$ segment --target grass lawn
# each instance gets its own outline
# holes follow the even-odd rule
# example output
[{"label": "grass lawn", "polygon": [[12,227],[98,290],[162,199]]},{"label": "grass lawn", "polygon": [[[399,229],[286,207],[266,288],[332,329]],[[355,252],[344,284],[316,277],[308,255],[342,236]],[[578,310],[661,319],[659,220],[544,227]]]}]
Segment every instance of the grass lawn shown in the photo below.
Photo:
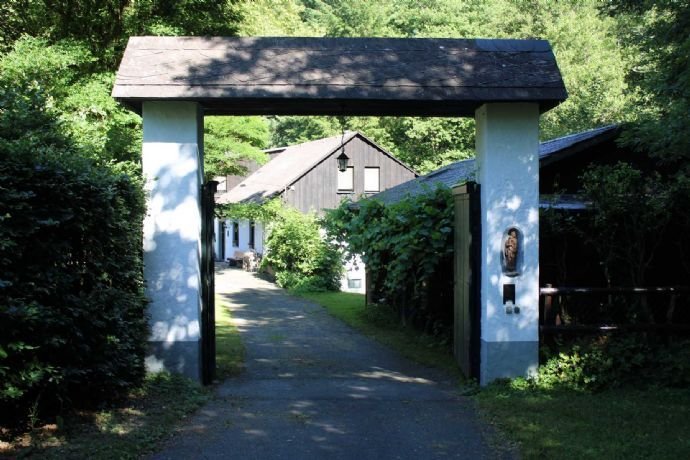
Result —
[{"label": "grass lawn", "polygon": [[[24,433],[14,434],[0,427],[0,458],[81,459],[121,459],[138,458],[155,450],[156,446],[172,432],[176,424],[193,412],[210,398],[210,392],[194,382],[183,377],[166,373],[148,375],[142,388],[133,391],[122,401],[107,409],[91,411],[77,411],[57,418],[56,423],[46,424]],[[216,321],[218,378],[223,379],[240,373],[243,368],[244,349],[237,330],[230,322],[230,314],[220,298],[216,298]]]},{"label": "grass lawn", "polygon": [[690,459],[690,391],[686,389],[615,389],[593,394],[572,392],[543,392],[513,389],[507,385],[490,387],[479,392],[476,398],[486,417],[519,443],[523,459]]},{"label": "grass lawn", "polygon": [[375,307],[364,308],[364,295],[351,293],[335,292],[293,292],[292,294],[312,301],[325,307],[330,314],[356,329],[398,352],[408,358],[421,364],[446,370],[450,374],[461,380],[462,375],[448,346],[439,344],[436,338],[430,336],[420,335],[417,331],[400,326],[398,320],[392,313],[375,311]]},{"label": "grass lawn", "polygon": [[[593,394],[572,392],[544,392],[503,384],[482,389],[475,396],[484,418],[499,428],[503,435],[518,443],[522,457],[529,459],[690,459],[690,389],[615,389]],[[398,326],[395,318],[373,315],[365,310],[363,295],[329,292],[325,293],[293,293],[324,306],[331,314],[367,335],[396,350],[405,356],[423,364],[443,368],[459,376],[459,371],[452,356],[445,350],[434,345],[431,338],[420,338],[416,332]]]},{"label": "grass lawn", "polygon": [[245,348],[241,340],[239,332],[236,327],[232,324],[230,312],[226,305],[224,304],[221,296],[216,296],[215,303],[216,337],[216,359],[217,365],[216,378],[221,381],[231,377],[239,375],[244,369]]}]

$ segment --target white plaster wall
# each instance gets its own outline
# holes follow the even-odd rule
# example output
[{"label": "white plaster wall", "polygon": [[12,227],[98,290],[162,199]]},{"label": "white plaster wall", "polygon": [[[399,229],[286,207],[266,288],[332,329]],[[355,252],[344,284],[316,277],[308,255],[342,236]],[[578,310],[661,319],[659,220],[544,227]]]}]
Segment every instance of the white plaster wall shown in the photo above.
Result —
[{"label": "white plaster wall", "polygon": [[260,222],[256,222],[255,233],[256,231],[255,244],[255,249],[257,253],[262,254],[264,253],[265,241],[266,236],[265,225]]},{"label": "white plaster wall", "polygon": [[[249,220],[243,219],[237,221],[239,224],[239,240],[237,246],[233,246],[232,236],[233,226],[233,220],[226,220],[225,238],[226,243],[225,248],[225,259],[233,257],[235,251],[240,251],[245,252],[250,250],[249,243],[249,228],[250,230]],[[264,224],[260,222],[255,222],[255,246],[254,250],[258,253],[263,254],[265,241],[265,228]]]},{"label": "white plaster wall", "polygon": [[[482,229],[481,332],[482,342],[538,342],[539,296],[539,246],[538,192],[539,188],[538,129],[539,113],[537,104],[504,104],[499,103],[482,105],[476,112],[477,179],[481,186]],[[521,246],[523,255],[518,277],[509,277],[502,274],[501,265],[502,238],[505,230],[513,225],[522,231],[524,239]],[[516,305],[520,307],[520,314],[506,314],[503,302],[503,286],[507,283],[516,284]],[[525,357],[525,362],[536,363],[535,357]],[[533,372],[534,364],[530,364],[527,373]],[[483,373],[485,364],[483,355],[482,359]]]},{"label": "white plaster wall", "polygon": [[[344,265],[345,271],[341,280],[341,291],[348,292],[364,294],[366,293],[366,287],[365,266],[359,255],[355,255],[354,259],[346,261]],[[357,279],[361,280],[360,288],[348,288],[348,281],[351,279]]]},{"label": "white plaster wall", "polygon": [[143,150],[142,163],[148,197],[148,212],[144,222],[144,257],[148,296],[151,300],[149,311],[152,334],[150,340],[172,344],[181,341],[198,341],[200,337],[200,313],[201,275],[200,271],[201,235],[200,186],[203,175],[202,146],[202,118],[197,104],[181,102],[147,102],[143,102]]}]

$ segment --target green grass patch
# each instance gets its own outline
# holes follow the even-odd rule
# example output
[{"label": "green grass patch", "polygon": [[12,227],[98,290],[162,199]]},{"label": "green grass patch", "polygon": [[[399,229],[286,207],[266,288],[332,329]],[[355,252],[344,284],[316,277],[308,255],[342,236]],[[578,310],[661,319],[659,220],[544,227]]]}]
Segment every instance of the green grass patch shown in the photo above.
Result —
[{"label": "green grass patch", "polygon": [[439,368],[460,379],[462,375],[456,363],[449,346],[439,342],[438,338],[423,334],[416,330],[400,325],[400,321],[391,311],[381,307],[371,306],[365,307],[363,294],[336,292],[300,292],[292,291],[291,293],[324,306],[330,314],[363,333],[414,361],[427,366]]},{"label": "green grass patch", "polygon": [[551,392],[519,388],[509,383],[490,386],[477,394],[476,399],[487,418],[520,445],[521,455],[526,459],[593,459],[614,458],[637,459],[671,459],[690,458],[690,437],[688,433],[688,421],[690,417],[690,392],[686,389],[622,389],[608,390],[593,394],[573,391]]},{"label": "green grass patch", "polygon": [[159,442],[167,437],[177,423],[193,412],[210,398],[209,393],[196,383],[183,377],[166,373],[149,374],[142,387],[130,393],[127,398],[106,409],[94,411],[78,411],[56,418],[55,423],[40,426],[29,432],[6,437],[9,433],[0,431],[5,438],[0,444],[0,457],[55,459],[134,459],[154,451]]},{"label": "green grass patch", "polygon": [[237,328],[232,322],[231,317],[231,313],[226,303],[225,304],[221,296],[216,296],[215,305],[216,335],[216,364],[217,362],[216,376],[218,380],[223,380],[240,374],[244,371],[245,348],[241,340],[240,334]]},{"label": "green grass patch", "polygon": [[[686,389],[616,389],[593,393],[570,391],[546,391],[529,388],[518,383],[496,384],[483,389],[475,396],[484,417],[499,429],[500,436],[508,437],[519,444],[522,457],[526,459],[597,459],[606,458],[653,459],[690,458],[690,437],[687,433],[688,420],[690,420],[690,392]],[[358,330],[419,363],[444,369],[456,375],[461,375],[449,350],[431,337],[420,336],[419,332],[399,326],[397,318],[388,312],[375,311],[375,307],[364,308],[364,296],[358,294],[326,292],[293,292],[293,294],[324,306],[331,314]]]}]

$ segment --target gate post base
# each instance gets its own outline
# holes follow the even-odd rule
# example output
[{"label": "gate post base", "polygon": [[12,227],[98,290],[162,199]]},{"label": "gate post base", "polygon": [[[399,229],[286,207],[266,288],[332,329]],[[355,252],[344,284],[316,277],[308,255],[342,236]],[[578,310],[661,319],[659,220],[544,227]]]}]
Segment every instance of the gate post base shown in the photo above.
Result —
[{"label": "gate post base", "polygon": [[201,381],[200,371],[201,367],[201,346],[200,341],[172,342],[149,341],[147,355],[145,361],[147,372],[154,372],[167,371],[181,374],[196,381]]},{"label": "gate post base", "polygon": [[539,341],[531,341],[489,342],[481,340],[481,355],[480,382],[483,384],[502,378],[512,378],[517,376],[528,377],[536,375],[538,364],[538,357]]}]

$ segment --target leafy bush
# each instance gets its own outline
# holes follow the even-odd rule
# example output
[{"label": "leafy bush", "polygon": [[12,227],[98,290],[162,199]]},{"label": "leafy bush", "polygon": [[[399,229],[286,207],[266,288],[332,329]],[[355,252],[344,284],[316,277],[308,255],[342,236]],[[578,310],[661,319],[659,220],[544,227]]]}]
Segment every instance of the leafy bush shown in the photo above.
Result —
[{"label": "leafy bush", "polygon": [[6,72],[0,76],[0,183],[0,414],[9,420],[16,420],[42,407],[107,399],[140,382],[144,374],[144,350],[147,333],[142,263],[142,223],[145,207],[141,181],[132,170],[129,174],[95,165],[66,133],[41,86],[34,82],[18,88]]},{"label": "leafy bush", "polygon": [[540,368],[537,376],[532,382],[536,387],[544,389],[563,388],[581,391],[593,391],[634,384],[638,385],[642,384],[675,387],[682,387],[690,385],[690,342],[677,342],[670,345],[655,343],[643,335],[623,335],[591,339],[582,339],[549,359]]},{"label": "leafy bush", "polygon": [[439,187],[419,196],[406,199],[392,205],[386,206],[375,200],[364,200],[359,202],[359,209],[353,210],[346,201],[337,209],[328,214],[326,220],[329,237],[337,240],[349,254],[360,254],[369,274],[372,291],[376,293],[376,299],[397,309],[402,322],[421,325],[427,332],[449,335],[452,325],[453,265],[453,206],[451,190]]},{"label": "leafy bush", "polygon": [[668,225],[672,222],[673,212],[672,187],[658,174],[646,174],[625,162],[611,166],[605,165],[591,167],[582,177],[585,198],[593,203],[593,209],[591,221],[591,244],[597,249],[606,272],[607,282],[614,285],[645,286],[651,262],[665,236]]},{"label": "leafy bush", "polygon": [[343,267],[341,254],[338,248],[325,241],[321,234],[321,228],[315,216],[310,214],[305,215],[294,209],[284,209],[279,212],[275,221],[269,226],[266,244],[266,253],[262,261],[262,268],[271,267],[276,274],[276,280],[281,287],[292,289],[315,291],[339,290]]}]

